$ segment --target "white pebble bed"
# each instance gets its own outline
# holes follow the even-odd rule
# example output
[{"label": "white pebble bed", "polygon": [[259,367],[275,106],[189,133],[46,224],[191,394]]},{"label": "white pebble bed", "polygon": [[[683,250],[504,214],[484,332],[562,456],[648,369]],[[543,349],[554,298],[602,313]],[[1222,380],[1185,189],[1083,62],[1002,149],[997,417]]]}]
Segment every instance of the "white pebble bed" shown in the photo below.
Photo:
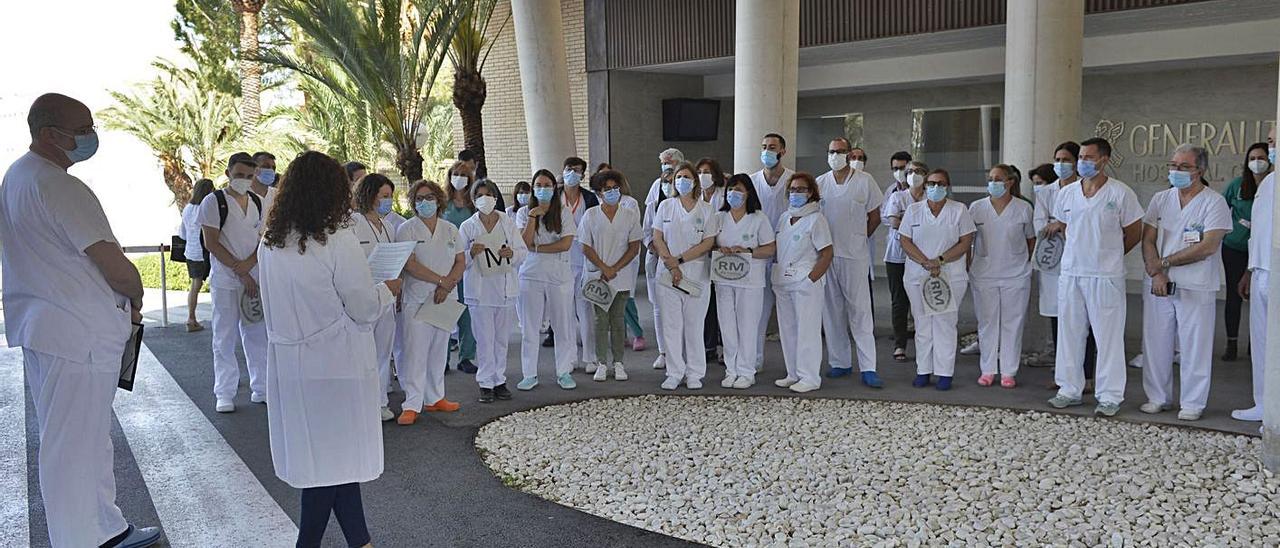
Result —
[{"label": "white pebble bed", "polygon": [[1052,414],[910,403],[787,398],[642,396],[633,398],[590,400],[516,413],[485,425],[475,441],[489,468],[509,486],[588,513],[633,526],[714,546],[1280,546],[1280,479],[1262,469],[1257,438],[1190,429]]}]

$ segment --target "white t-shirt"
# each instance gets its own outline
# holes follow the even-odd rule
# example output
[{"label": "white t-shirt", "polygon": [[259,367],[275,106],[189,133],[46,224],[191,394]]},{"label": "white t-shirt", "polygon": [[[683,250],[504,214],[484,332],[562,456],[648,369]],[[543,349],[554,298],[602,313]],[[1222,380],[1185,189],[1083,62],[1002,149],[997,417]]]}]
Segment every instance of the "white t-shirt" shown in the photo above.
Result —
[{"label": "white t-shirt", "polygon": [[200,237],[201,230],[197,219],[198,205],[189,203],[185,205],[182,211],[182,232],[180,235],[186,242],[185,246],[184,257],[189,261],[201,262],[205,260],[203,247],[201,246]]},{"label": "white t-shirt", "polygon": [[[242,209],[231,191],[227,189],[225,193],[227,205],[227,216],[225,224],[221,228],[219,241],[236,260],[244,260],[256,251],[260,238],[260,231],[263,219],[254,200],[246,195],[246,207]],[[215,256],[210,255],[211,271],[209,282],[212,289],[240,289],[242,285],[238,277],[230,266],[224,264]],[[202,200],[197,217],[201,226],[218,229],[220,221],[216,193],[211,193]],[[258,269],[256,264],[250,273],[253,278],[258,280]]]},{"label": "white t-shirt", "polygon": [[[884,218],[899,216],[900,222],[909,206],[916,201],[908,190],[896,191],[886,199],[882,212]],[[886,263],[905,264],[908,259],[900,244],[899,228],[890,227],[884,259]]]},{"label": "white t-shirt", "polygon": [[1123,278],[1125,274],[1123,228],[1142,219],[1143,211],[1134,192],[1124,182],[1111,177],[1092,198],[1085,198],[1081,180],[1066,186],[1057,193],[1054,199],[1054,217],[1067,225],[1065,246],[1060,266],[1062,275],[1085,277]]},{"label": "white t-shirt", "polygon": [[1275,195],[1275,172],[1267,175],[1257,189],[1251,211],[1251,226],[1250,239],[1248,244],[1249,258],[1249,270],[1271,271],[1271,245],[1273,225],[1273,206]]},{"label": "white t-shirt", "polygon": [[354,211],[351,215],[351,229],[355,234],[362,249],[367,257],[371,254],[378,243],[389,243],[395,240],[394,229],[385,224],[376,225],[361,213]]},{"label": "white t-shirt", "polygon": [[826,217],[833,233],[841,235],[834,243],[834,255],[839,258],[857,260],[869,260],[868,249],[867,219],[869,213],[880,208],[883,201],[883,194],[872,177],[864,171],[852,171],[841,181],[837,181],[833,172],[829,171],[823,174],[816,179],[820,192],[822,213]]},{"label": "white t-shirt", "polygon": [[[817,207],[805,212],[793,225],[793,213],[788,210],[780,217],[775,239],[777,245],[776,262],[772,270],[772,283],[776,286],[792,286],[803,283],[810,283],[808,276],[819,259],[819,252],[833,244],[829,223]],[[821,311],[813,311],[817,314]]]},{"label": "white t-shirt", "polygon": [[[639,211],[633,207],[621,207],[621,202],[611,221],[601,207],[594,207],[587,211],[577,231],[577,239],[580,245],[590,246],[604,263],[612,264],[621,259],[631,243],[641,241],[643,236]],[[615,292],[634,290],[638,272],[639,254],[608,283]],[[585,265],[587,278],[599,278],[599,269],[588,260]]]},{"label": "white t-shirt", "polygon": [[[396,242],[418,241],[411,259],[442,276],[447,276],[452,269],[458,254],[466,252],[461,245],[461,236],[458,228],[446,221],[437,217],[435,230],[433,233],[419,217],[402,223],[396,233]],[[402,296],[405,302],[417,303],[434,302],[434,295],[436,284],[405,274]],[[449,299],[457,301],[457,286],[451,291]]]},{"label": "white t-shirt", "polygon": [[[735,222],[731,211],[718,211],[720,229],[716,242],[718,247],[745,247],[753,249],[774,242],[775,238],[773,227],[762,211],[756,211],[745,215],[739,220]],[[750,267],[746,276],[738,280],[717,282],[718,285],[743,288],[764,288],[766,284],[766,276],[768,260],[749,258]]]},{"label": "white t-shirt", "polygon": [[[961,237],[976,232],[976,227],[968,209],[961,203],[947,198],[937,216],[930,211],[928,199],[910,204],[906,211],[899,229],[901,236],[910,238],[913,244],[927,257],[932,259],[937,258],[960,241]],[[929,277],[928,271],[916,261],[908,261],[904,274],[904,281],[909,284],[920,284]],[[964,261],[961,257],[942,266],[951,283],[968,279]]]},{"label": "white t-shirt", "polygon": [[[520,278],[532,281],[557,284],[571,283],[574,279],[570,261],[571,250],[558,253],[540,253],[531,250],[519,270]],[[562,207],[560,212],[561,228],[559,233],[550,233],[538,218],[534,238],[534,245],[541,246],[553,244],[567,236],[572,238],[577,232],[573,213],[566,207]],[[523,206],[516,212],[515,223],[518,230],[522,235],[530,220],[528,206]],[[577,248],[581,254],[580,244]]]},{"label": "white t-shirt", "polygon": [[130,317],[124,297],[114,292],[101,272],[83,252],[98,241],[117,243],[98,198],[87,185],[55,164],[29,151],[12,164],[0,184],[0,260],[3,264],[3,312],[8,346],[24,348],[79,363],[105,364],[118,370],[121,356],[130,333]]},{"label": "white t-shirt", "polygon": [[[715,237],[719,232],[718,219],[715,212],[709,204],[699,199],[694,201],[693,210],[686,210],[679,198],[663,200],[658,206],[654,227],[655,231],[661,231],[668,250],[674,256],[680,255],[701,243],[704,239]],[[708,255],[704,255],[680,265],[680,269],[684,277],[692,281],[705,284],[710,276]]]},{"label": "white t-shirt", "polygon": [[970,205],[969,212],[976,229],[970,273],[974,281],[1001,286],[1019,286],[1029,283],[1031,272],[1027,240],[1034,240],[1035,234],[1033,223],[1033,206],[1024,200],[1013,197],[1001,213],[997,213],[990,197],[978,200]]},{"label": "white t-shirt", "polygon": [[[461,224],[459,228],[462,240],[462,247],[467,263],[463,281],[464,302],[468,305],[477,306],[512,306],[519,291],[517,273],[528,251],[513,220],[503,212],[497,211],[498,220],[491,231],[486,231],[478,211]],[[493,237],[503,241],[513,252],[511,262],[514,267],[513,271],[503,275],[483,276],[474,258],[470,254],[471,247],[480,236]]]},{"label": "white t-shirt", "polygon": [[788,211],[788,187],[790,179],[795,174],[793,170],[784,168],[783,172],[775,185],[769,186],[763,169],[755,172],[750,175],[753,184],[757,192],[763,210],[770,223],[776,227],[780,226],[780,217]]},{"label": "white t-shirt", "polygon": [[[1143,219],[1145,224],[1157,229],[1156,249],[1161,257],[1167,257],[1203,240],[1207,232],[1217,230],[1229,232],[1233,226],[1231,212],[1223,197],[1212,189],[1205,187],[1183,208],[1177,189],[1171,188],[1154,195]],[[1168,273],[1170,279],[1181,289],[1216,292],[1223,284],[1225,276],[1219,248],[1209,257],[1188,265],[1172,266]]]}]

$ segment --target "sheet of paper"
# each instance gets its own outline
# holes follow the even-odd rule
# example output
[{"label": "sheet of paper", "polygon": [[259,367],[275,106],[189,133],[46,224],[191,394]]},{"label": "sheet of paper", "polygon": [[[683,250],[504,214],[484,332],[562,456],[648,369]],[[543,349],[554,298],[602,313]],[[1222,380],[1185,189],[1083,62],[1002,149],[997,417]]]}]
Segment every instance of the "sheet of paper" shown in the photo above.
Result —
[{"label": "sheet of paper", "polygon": [[395,279],[400,277],[401,272],[416,246],[418,242],[406,241],[407,242],[377,243],[368,257],[368,262],[374,281],[383,281]]},{"label": "sheet of paper", "polygon": [[500,257],[501,248],[508,244],[503,231],[496,229],[492,232],[478,236],[474,242],[486,245],[486,251],[472,258],[476,263],[483,277],[503,275],[513,271],[512,259]]},{"label": "sheet of paper", "polygon": [[430,302],[424,303],[414,315],[414,320],[426,323],[448,332],[453,332],[458,320],[466,308],[464,304],[452,298],[448,298],[443,303],[437,304]]},{"label": "sheet of paper", "polygon": [[659,284],[669,288],[675,289],[692,297],[699,297],[703,290],[702,284],[691,280],[687,278],[682,278],[679,284],[673,285],[670,271],[666,270],[662,270],[659,274],[657,280]]}]

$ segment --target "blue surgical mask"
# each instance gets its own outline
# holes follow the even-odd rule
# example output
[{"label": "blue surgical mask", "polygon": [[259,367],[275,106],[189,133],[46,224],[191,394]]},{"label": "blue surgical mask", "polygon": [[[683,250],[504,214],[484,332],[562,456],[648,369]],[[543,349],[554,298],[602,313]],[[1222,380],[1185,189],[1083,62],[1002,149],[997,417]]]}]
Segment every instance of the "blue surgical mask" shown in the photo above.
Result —
[{"label": "blue surgical mask", "polygon": [[[550,187],[535,187],[533,193],[535,199],[541,204],[547,204],[554,196],[554,188]],[[574,172],[576,176],[576,172]]]},{"label": "blue surgical mask", "polygon": [[661,191],[664,197],[673,197],[675,194],[675,192],[673,184],[668,182],[662,182],[661,185]]},{"label": "blue surgical mask", "polygon": [[54,130],[65,135],[69,135],[73,137],[76,145],[74,149],[63,151],[69,161],[73,163],[77,163],[85,161],[92,157],[96,152],[99,146],[99,140],[96,131],[85,134],[72,134],[54,126]]},{"label": "blue surgical mask", "polygon": [[947,187],[940,185],[932,185],[926,187],[926,196],[929,201],[940,202],[946,199],[947,195]]},{"label": "blue surgical mask", "polygon": [[582,175],[574,170],[565,170],[562,175],[563,180],[565,185],[572,186],[578,186],[582,180]]},{"label": "blue surgical mask", "polygon": [[694,183],[692,179],[685,177],[677,177],[675,181],[675,188],[680,195],[685,195],[692,191]]},{"label": "blue surgical mask", "polygon": [[1054,162],[1053,166],[1055,174],[1061,179],[1065,179],[1070,177],[1074,174],[1075,170],[1074,164],[1070,162]]},{"label": "blue surgical mask", "polygon": [[742,208],[746,200],[746,193],[741,191],[731,190],[726,193],[726,201],[732,209]]},{"label": "blue surgical mask", "polygon": [[531,194],[527,192],[522,193],[517,193],[516,198],[519,205],[523,206],[528,205],[530,198]]},{"label": "blue surgical mask", "polygon": [[604,202],[609,205],[616,205],[620,202],[621,196],[621,191],[617,187],[603,191],[603,196]]},{"label": "blue surgical mask", "polygon": [[794,193],[789,193],[788,200],[790,208],[794,209],[798,209],[806,205],[809,201],[809,194]]},{"label": "blue surgical mask", "polygon": [[432,200],[425,200],[423,201],[419,201],[415,206],[415,211],[420,217],[427,218],[431,218],[435,216],[438,207],[436,201]]},{"label": "blue surgical mask", "polygon": [[987,190],[990,196],[997,198],[1003,197],[1008,192],[1004,182],[992,180],[987,182]]},{"label": "blue surgical mask", "polygon": [[276,181],[276,172],[272,169],[260,169],[257,174],[257,178],[259,182],[266,186],[273,186]]},{"label": "blue surgical mask", "polygon": [[1272,166],[1276,164],[1277,148],[1275,147],[1270,147],[1268,150],[1268,160]]},{"label": "blue surgical mask", "polygon": [[661,165],[660,163],[660,171],[663,173],[667,173],[674,170],[674,166],[669,164],[662,163]]},{"label": "blue surgical mask", "polygon": [[1169,172],[1168,179],[1172,187],[1180,190],[1190,187],[1192,183],[1191,171],[1171,170]]},{"label": "blue surgical mask", "polygon": [[768,150],[762,150],[761,155],[761,163],[767,168],[772,169],[778,164],[779,156],[776,151]]},{"label": "blue surgical mask", "polygon": [[1077,161],[1076,170],[1082,178],[1090,178],[1098,174],[1098,170],[1097,163],[1094,161],[1081,159]]},{"label": "blue surgical mask", "polygon": [[384,198],[379,201],[377,208],[377,212],[381,215],[387,215],[392,211],[393,207],[393,200],[390,198]]}]

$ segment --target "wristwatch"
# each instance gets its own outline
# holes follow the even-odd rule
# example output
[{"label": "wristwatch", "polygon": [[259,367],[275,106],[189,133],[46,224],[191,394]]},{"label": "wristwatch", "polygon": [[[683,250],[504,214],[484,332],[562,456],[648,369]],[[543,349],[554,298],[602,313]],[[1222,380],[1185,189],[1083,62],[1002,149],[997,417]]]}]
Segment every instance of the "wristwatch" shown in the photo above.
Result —
[{"label": "wristwatch", "polygon": [[945,259],[944,255],[940,255],[937,259],[939,266],[943,266],[945,265],[947,261]]},{"label": "wristwatch", "polygon": [[1168,258],[1162,258],[1161,260],[1161,264],[1162,270],[1167,271],[1169,270],[1171,266],[1170,262]]},{"label": "wristwatch", "polygon": [[678,256],[677,259],[678,264],[684,264],[685,262],[685,258],[684,260],[683,256]]}]

